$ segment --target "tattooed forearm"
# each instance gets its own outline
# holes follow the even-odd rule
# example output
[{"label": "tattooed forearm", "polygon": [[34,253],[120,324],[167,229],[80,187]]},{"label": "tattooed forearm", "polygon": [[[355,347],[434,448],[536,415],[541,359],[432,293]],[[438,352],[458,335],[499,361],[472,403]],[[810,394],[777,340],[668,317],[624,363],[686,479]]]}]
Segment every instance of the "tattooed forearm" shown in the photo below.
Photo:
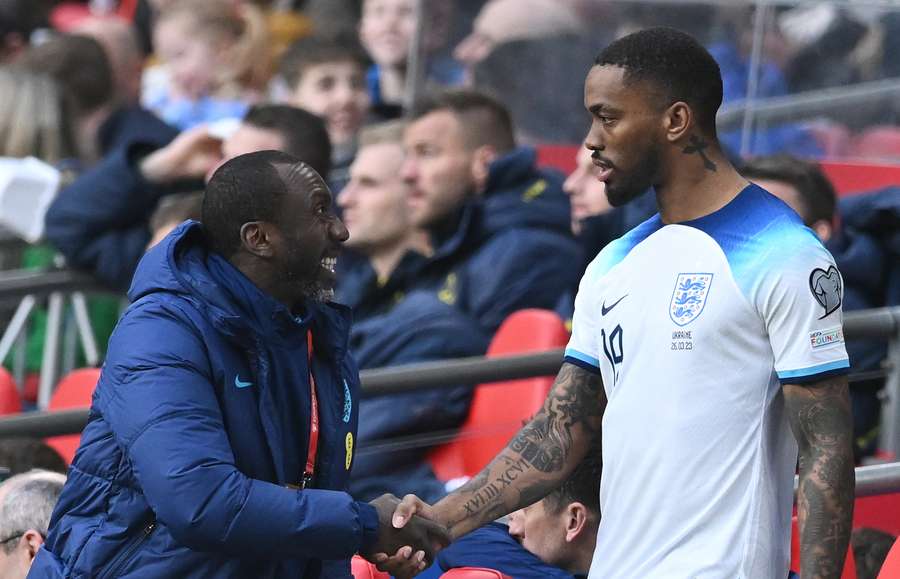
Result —
[{"label": "tattooed forearm", "polygon": [[539,413],[518,432],[503,450],[481,473],[435,506],[446,513],[445,521],[453,536],[458,536],[496,518],[537,501],[561,483],[575,467],[599,433],[606,401],[600,377],[571,364],[564,364],[548,397]]},{"label": "tattooed forearm", "polygon": [[793,430],[800,449],[800,483],[798,493],[798,509],[800,526],[801,564],[804,578],[840,578],[842,571],[850,537],[855,486],[855,479],[852,446],[852,421],[846,378],[838,378],[824,381],[808,387],[792,385],[783,387]]},{"label": "tattooed forearm", "polygon": [[706,152],[706,150],[709,146],[708,142],[702,137],[695,135],[690,135],[689,144],[682,149],[682,153],[687,154],[699,154],[704,164],[704,168],[709,171],[716,172],[717,168],[714,162],[709,157]]}]

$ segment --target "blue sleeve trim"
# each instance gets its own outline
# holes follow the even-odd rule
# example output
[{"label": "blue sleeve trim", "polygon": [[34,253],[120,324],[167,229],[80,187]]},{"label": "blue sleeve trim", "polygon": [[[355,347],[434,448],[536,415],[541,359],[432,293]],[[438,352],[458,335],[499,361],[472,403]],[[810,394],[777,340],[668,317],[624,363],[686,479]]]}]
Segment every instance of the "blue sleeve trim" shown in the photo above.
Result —
[{"label": "blue sleeve trim", "polygon": [[813,382],[832,376],[845,374],[849,372],[850,364],[848,359],[844,359],[836,361],[805,368],[781,372],[777,372],[778,378],[782,384],[797,384]]},{"label": "blue sleeve trim", "polygon": [[379,522],[377,511],[371,504],[361,501],[357,501],[361,526],[361,537],[359,553],[368,553],[374,546],[378,536]]},{"label": "blue sleeve trim", "polygon": [[578,351],[572,348],[566,348],[564,355],[567,358],[573,358],[590,365],[598,369],[600,368],[600,363],[599,359],[588,355]]},{"label": "blue sleeve trim", "polygon": [[566,355],[563,361],[577,366],[587,371],[597,375],[601,375],[601,370],[597,367],[578,358],[573,357]]}]

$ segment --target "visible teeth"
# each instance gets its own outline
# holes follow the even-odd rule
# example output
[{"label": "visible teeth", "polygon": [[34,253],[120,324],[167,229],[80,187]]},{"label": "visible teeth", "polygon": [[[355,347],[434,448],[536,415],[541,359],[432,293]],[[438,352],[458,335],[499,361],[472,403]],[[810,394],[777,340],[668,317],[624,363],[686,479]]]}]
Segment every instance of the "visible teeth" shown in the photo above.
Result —
[{"label": "visible teeth", "polygon": [[335,272],[336,263],[338,258],[332,257],[322,258],[321,263],[322,267],[333,273]]}]

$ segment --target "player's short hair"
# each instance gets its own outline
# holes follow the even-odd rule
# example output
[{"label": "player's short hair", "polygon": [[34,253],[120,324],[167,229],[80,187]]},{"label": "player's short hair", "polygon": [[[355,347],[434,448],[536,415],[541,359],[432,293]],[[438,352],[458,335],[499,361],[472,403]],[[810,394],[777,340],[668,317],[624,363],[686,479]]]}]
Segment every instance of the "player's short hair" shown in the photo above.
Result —
[{"label": "player's short hair", "polygon": [[240,155],[228,161],[216,170],[207,185],[202,203],[201,216],[209,248],[227,258],[237,253],[241,245],[240,230],[245,223],[257,221],[279,222],[280,207],[288,191],[278,167],[302,164],[309,165],[282,151],[266,150]]},{"label": "player's short hair", "polygon": [[333,38],[312,35],[302,38],[291,44],[281,58],[279,68],[279,72],[291,89],[295,88],[308,68],[321,64],[351,62],[357,64],[363,72],[368,66],[369,61],[365,51],[354,37],[343,35]]},{"label": "player's short hair", "polygon": [[545,498],[545,506],[555,513],[560,512],[573,502],[579,502],[585,505],[592,513],[599,514],[600,510],[599,499],[600,482],[602,471],[602,459],[599,444],[592,447],[570,476],[563,482],[561,486],[549,493]]},{"label": "player's short hair", "polygon": [[486,93],[471,89],[450,89],[427,95],[417,103],[412,112],[412,118],[416,120],[430,113],[446,110],[454,114],[460,123],[467,146],[472,149],[486,145],[492,146],[500,153],[507,152],[515,147],[515,140],[512,120],[508,109],[498,100]]},{"label": "player's short hair", "polygon": [[404,120],[397,119],[363,127],[359,134],[358,142],[360,148],[367,146],[382,144],[398,144],[402,143],[403,137],[403,133],[407,124]]},{"label": "player's short hair", "polygon": [[156,231],[169,224],[182,222],[189,219],[200,220],[204,192],[191,192],[169,195],[163,198],[155,210],[150,220],[150,231]]},{"label": "player's short hair", "polygon": [[668,101],[666,105],[679,101],[687,103],[695,113],[698,126],[710,135],[715,135],[715,117],[723,98],[723,86],[719,66],[709,52],[692,36],[672,28],[657,27],[641,30],[623,37],[609,44],[595,59],[595,65],[620,67],[624,69],[626,83],[644,82],[649,83]]},{"label": "player's short hair", "polygon": [[112,67],[105,51],[98,41],[87,36],[71,34],[63,34],[55,37],[44,43],[28,49],[19,62],[28,69],[47,74],[55,79],[73,106],[77,114],[89,113],[112,101],[115,89]]},{"label": "player's short hair", "polygon": [[331,158],[332,148],[325,123],[320,117],[300,108],[286,105],[266,104],[252,107],[245,115],[242,122],[261,129],[270,130],[279,133],[284,141],[284,152],[309,165],[321,175],[328,175],[331,168]]},{"label": "player's short hair", "polygon": [[836,210],[837,196],[834,188],[817,163],[803,160],[786,154],[755,158],[745,162],[740,168],[740,173],[749,180],[759,179],[783,182],[788,184],[798,191],[804,210],[801,216],[807,226],[822,220],[832,222]]}]

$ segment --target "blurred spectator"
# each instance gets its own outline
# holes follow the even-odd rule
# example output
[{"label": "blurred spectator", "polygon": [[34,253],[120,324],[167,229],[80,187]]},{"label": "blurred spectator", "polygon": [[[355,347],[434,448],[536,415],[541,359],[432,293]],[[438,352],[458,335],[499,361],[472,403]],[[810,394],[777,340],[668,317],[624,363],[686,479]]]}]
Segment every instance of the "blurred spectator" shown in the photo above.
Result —
[{"label": "blurred spectator", "polygon": [[[833,187],[817,164],[786,155],[754,159],[748,162],[740,169],[743,175],[781,199],[797,212],[806,225],[812,230],[834,257],[843,279],[843,310],[850,311],[885,306],[886,253],[876,238],[865,232],[846,226],[841,227],[842,216],[838,211],[837,196]],[[875,452],[881,404],[877,393],[883,385],[883,379],[871,379],[864,381],[851,383],[850,393],[853,406],[854,430],[858,458]],[[881,340],[866,339],[848,341],[846,347],[854,372],[879,370],[887,354],[885,343]]]},{"label": "blurred spectator", "polygon": [[192,192],[188,193],[170,195],[162,199],[151,217],[149,225],[152,236],[148,245],[148,249],[158,243],[176,227],[187,219],[200,221],[203,196],[203,192]]},{"label": "blurred spectator", "polygon": [[[411,225],[407,203],[409,187],[400,177],[403,161],[402,124],[393,123],[364,130],[359,153],[351,168],[351,180],[337,198],[350,234],[346,246],[366,257],[340,280],[336,299],[354,308],[354,323],[349,344],[361,368],[377,368],[425,361],[484,354],[488,341],[475,323],[455,308],[440,301],[432,292],[410,290],[429,250],[426,235]],[[424,460],[428,447],[424,442],[399,444],[393,438],[420,437],[458,427],[466,417],[472,388],[464,385],[388,395],[364,396],[360,405],[359,441],[362,446],[353,468],[349,491],[358,498],[366,501],[387,492],[401,496],[409,492],[438,499],[444,495],[444,489]]]},{"label": "blurred spectator", "polygon": [[48,26],[49,13],[57,0],[1,0],[0,5],[0,62],[6,62],[14,59],[23,50],[28,46],[34,31]]},{"label": "blurred spectator", "polygon": [[42,469],[59,473],[66,473],[67,466],[63,458],[51,447],[38,438],[0,438],[0,466],[9,469],[11,475],[17,475],[33,469]]},{"label": "blurred spectator", "polygon": [[55,165],[74,156],[75,152],[68,102],[52,77],[16,66],[4,65],[0,67],[0,156],[21,158],[33,155],[47,163]]},{"label": "blurred spectator", "polygon": [[182,0],[168,5],[159,14],[154,26],[154,47],[167,78],[161,82],[151,75],[144,91],[144,103],[169,123],[181,129],[226,118],[239,118],[245,113],[249,104],[258,100],[269,79],[270,61],[267,27],[261,12],[252,4],[227,0]]},{"label": "blurred spectator", "polygon": [[541,500],[509,515],[509,525],[494,523],[479,529],[461,538],[439,553],[436,563],[445,571],[451,568],[469,566],[495,569],[517,579],[566,578],[586,576],[590,567],[601,517],[599,499],[602,466],[599,448],[589,453],[564,483]]},{"label": "blurred spectator", "polygon": [[25,579],[37,553],[44,543],[48,530],[53,509],[60,495],[66,479],[62,474],[39,470],[34,470],[13,477],[0,484],[0,577],[7,579]]},{"label": "blurred spectator", "polygon": [[607,198],[605,182],[597,180],[598,168],[594,165],[591,156],[591,151],[584,146],[580,146],[576,155],[576,167],[563,183],[563,189],[570,199],[571,211],[571,229],[576,235],[580,234],[585,220],[590,217],[606,213],[613,209]]},{"label": "blurred spectator", "polygon": [[[367,75],[369,90],[374,108],[389,117],[391,108],[402,106],[407,83],[407,62],[416,27],[415,0],[363,0],[362,11],[359,27],[359,38],[374,62]],[[426,59],[426,80],[441,86],[456,85],[463,81],[462,68],[451,59],[437,57],[433,54],[446,43],[454,7],[454,0],[433,0],[425,3],[426,13],[422,51],[420,56]]]},{"label": "blurred spectator", "polygon": [[117,148],[128,146],[137,140],[158,142],[172,138],[174,132],[153,114],[136,106],[124,104],[118,97],[109,59],[100,43],[90,37],[74,35],[61,35],[28,50],[21,59],[21,64],[33,70],[49,74],[55,78],[72,105],[71,121],[74,131],[78,157],[82,162],[90,164]]},{"label": "blurred spectator", "polygon": [[366,56],[352,39],[334,40],[313,36],[296,41],[281,58],[280,73],[287,84],[290,92],[289,102],[320,116],[325,120],[332,146],[332,171],[327,177],[334,194],[339,192],[347,182],[349,168],[355,154],[357,136],[369,112],[370,102],[365,85]]},{"label": "blurred spectator", "polygon": [[116,93],[120,102],[126,105],[138,105],[140,101],[144,56],[139,46],[135,31],[130,23],[122,19],[113,17],[88,17],[77,23],[69,32],[94,38],[103,46],[111,66]]},{"label": "blurred spectator", "polygon": [[857,579],[877,579],[882,566],[895,540],[895,536],[877,529],[864,527],[852,530],[851,543],[856,567]]},{"label": "blurred spectator", "polygon": [[528,307],[553,309],[561,295],[575,287],[579,272],[570,265],[581,262],[579,247],[571,235],[569,202],[561,189],[562,179],[558,174],[537,168],[535,150],[516,146],[508,110],[498,101],[475,91],[449,91],[423,100],[404,134],[406,158],[401,174],[411,188],[409,203],[413,224],[428,231],[434,251],[418,277],[417,287],[431,289],[445,303],[456,306],[476,320],[490,336],[511,312]]},{"label": "blurred spectator", "polygon": [[203,178],[225,160],[244,153],[268,149],[281,150],[305,161],[322,174],[329,171],[330,145],[324,124],[317,116],[297,108],[281,105],[262,105],[250,109],[236,129],[223,134],[206,126],[196,127],[183,133],[169,143],[150,140],[119,148],[61,192],[48,211],[46,218],[46,238],[64,255],[71,266],[89,270],[103,283],[120,290],[128,289],[135,268],[151,238],[148,222],[160,199],[170,194],[202,189]]}]

